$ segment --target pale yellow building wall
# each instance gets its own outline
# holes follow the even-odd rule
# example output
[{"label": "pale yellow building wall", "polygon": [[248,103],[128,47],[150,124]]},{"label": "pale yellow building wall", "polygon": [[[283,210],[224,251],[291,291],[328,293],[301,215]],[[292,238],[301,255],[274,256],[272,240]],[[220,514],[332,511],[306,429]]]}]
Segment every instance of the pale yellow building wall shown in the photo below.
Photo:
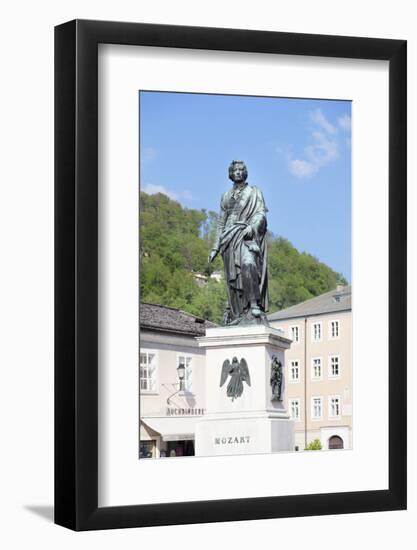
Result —
[{"label": "pale yellow building wall", "polygon": [[[298,326],[299,334],[299,341],[291,343],[291,348],[285,352],[285,358],[286,404],[289,410],[290,400],[298,398],[300,402],[300,420],[295,423],[296,431],[296,444],[303,450],[305,442],[305,426],[307,430],[307,444],[319,434],[323,445],[326,449],[331,429],[335,428],[335,435],[341,435],[347,449],[352,446],[352,318],[351,310],[341,312],[275,321],[270,321],[271,326],[282,329],[286,337],[292,339],[291,327]],[[332,419],[329,414],[329,396],[340,396],[340,416]],[[312,397],[322,397],[322,418],[318,420],[312,419]],[[333,354],[339,356],[340,375],[334,378],[329,375],[330,358]],[[313,370],[312,365],[313,358],[321,358],[322,370],[321,379],[315,380],[312,375]],[[299,364],[299,378],[297,382],[290,380],[291,360],[297,360]],[[313,327],[314,323],[321,323],[322,332],[320,341],[314,341],[313,334]],[[330,321],[339,321],[339,335],[335,338],[331,338],[330,327]],[[348,438],[343,434],[349,433]]]}]

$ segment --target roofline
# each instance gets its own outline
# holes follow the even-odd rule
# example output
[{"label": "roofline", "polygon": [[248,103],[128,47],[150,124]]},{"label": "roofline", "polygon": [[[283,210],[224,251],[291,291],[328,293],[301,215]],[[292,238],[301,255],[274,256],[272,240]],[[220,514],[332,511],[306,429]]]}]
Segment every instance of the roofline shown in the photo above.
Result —
[{"label": "roofline", "polygon": [[195,338],[200,337],[205,335],[203,334],[197,334],[193,332],[184,330],[184,331],[166,328],[162,327],[158,327],[145,325],[141,325],[139,330],[147,330],[153,332],[164,332],[172,334],[176,334],[182,336],[186,335],[191,336]]},{"label": "roofline", "polygon": [[159,304],[147,302],[140,301],[139,306],[139,310],[142,305],[147,305],[164,308],[165,309],[169,309],[175,311],[181,311],[177,308],[175,308],[170,306],[166,306]]},{"label": "roofline", "polygon": [[[332,295],[336,294],[340,296],[352,294],[352,286],[353,285],[349,284],[344,286],[341,290],[333,289],[326,292],[320,295],[314,296],[304,301],[275,312],[267,316],[268,320],[275,320],[270,318],[270,315],[274,315],[276,314],[283,313],[286,315],[281,319],[288,318],[297,318],[302,317],[313,316],[327,313],[326,309],[320,313],[305,314],[297,313],[293,315],[290,315],[294,309],[300,307],[298,306],[304,305],[307,309],[309,304],[316,301],[324,296]],[[341,311],[351,310],[352,308],[351,306],[343,310],[336,310]],[[285,314],[286,311],[289,314]]]},{"label": "roofline", "polygon": [[[183,310],[169,306],[166,306],[159,304],[144,302],[140,302],[139,307],[139,312],[142,305],[147,305],[160,308],[167,309],[178,312],[195,319],[203,321],[202,325],[207,322],[211,323],[208,320],[203,318],[204,317],[197,316]],[[216,326],[214,322],[213,325],[215,325]]]},{"label": "roofline", "polygon": [[[268,321],[271,322],[283,320],[303,318],[310,317],[317,317],[317,316],[343,312],[352,311],[352,306],[344,308],[335,310],[325,310],[321,312],[313,313],[309,313],[289,315],[285,315],[281,317],[274,319],[269,316],[267,316]],[[273,315],[275,314],[270,314]]]}]

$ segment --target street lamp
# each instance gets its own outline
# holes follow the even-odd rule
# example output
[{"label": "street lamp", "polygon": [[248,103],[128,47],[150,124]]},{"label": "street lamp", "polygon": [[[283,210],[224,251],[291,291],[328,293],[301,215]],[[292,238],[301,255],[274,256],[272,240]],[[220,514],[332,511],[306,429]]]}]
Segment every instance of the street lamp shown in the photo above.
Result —
[{"label": "street lamp", "polygon": [[170,399],[181,391],[184,391],[185,368],[184,362],[180,362],[176,369],[179,381],[179,385],[178,383],[179,389],[167,398],[167,404],[170,405]]},{"label": "street lamp", "polygon": [[185,366],[184,363],[180,362],[177,368],[177,370],[179,381],[179,386],[180,390],[178,391],[183,391],[184,389],[185,370]]}]

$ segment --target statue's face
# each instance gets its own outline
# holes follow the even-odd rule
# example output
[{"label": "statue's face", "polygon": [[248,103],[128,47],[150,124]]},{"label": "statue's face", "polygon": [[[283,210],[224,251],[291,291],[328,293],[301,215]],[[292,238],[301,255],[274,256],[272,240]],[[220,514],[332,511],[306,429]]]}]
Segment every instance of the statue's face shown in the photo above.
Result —
[{"label": "statue's face", "polygon": [[235,164],[232,171],[231,178],[235,183],[243,182],[245,178],[244,177],[244,165],[242,164]]}]

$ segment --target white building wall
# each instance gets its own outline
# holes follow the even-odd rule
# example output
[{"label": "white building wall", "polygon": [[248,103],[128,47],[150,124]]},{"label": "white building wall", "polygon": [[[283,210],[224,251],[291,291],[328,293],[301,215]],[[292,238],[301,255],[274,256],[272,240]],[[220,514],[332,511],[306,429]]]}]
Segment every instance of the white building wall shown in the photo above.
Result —
[{"label": "white building wall", "polygon": [[[156,383],[153,391],[139,391],[140,441],[154,441],[153,456],[158,458],[163,450],[167,452],[169,445],[162,434],[152,430],[152,419],[159,419],[164,418],[175,421],[183,417],[187,423],[187,431],[195,432],[195,423],[205,412],[204,384],[205,352],[199,348],[194,337],[142,330],[140,337],[140,352],[151,352],[156,354]],[[179,382],[177,369],[181,355],[191,357],[192,385],[190,391],[179,391]]]},{"label": "white building wall", "polygon": [[[204,409],[204,382],[205,352],[198,347],[194,338],[142,331],[140,345],[140,351],[156,352],[156,391],[140,391],[140,400],[141,416],[167,416],[167,407],[176,408],[185,408]],[[179,383],[177,369],[181,355],[191,356],[192,382],[191,392],[185,391],[172,396],[168,405],[167,399],[179,389]]]}]

